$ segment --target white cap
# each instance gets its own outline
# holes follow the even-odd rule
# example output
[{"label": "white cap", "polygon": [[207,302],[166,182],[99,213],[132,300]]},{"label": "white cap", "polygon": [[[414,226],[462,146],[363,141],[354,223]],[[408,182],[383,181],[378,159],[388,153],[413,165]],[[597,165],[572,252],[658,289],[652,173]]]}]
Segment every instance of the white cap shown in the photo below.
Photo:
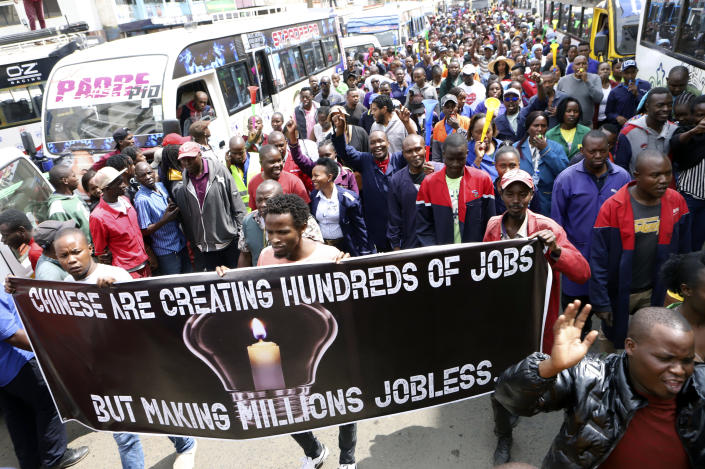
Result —
[{"label": "white cap", "polygon": [[477,71],[475,66],[471,64],[467,64],[463,66],[462,70],[462,74],[467,75],[474,75]]}]

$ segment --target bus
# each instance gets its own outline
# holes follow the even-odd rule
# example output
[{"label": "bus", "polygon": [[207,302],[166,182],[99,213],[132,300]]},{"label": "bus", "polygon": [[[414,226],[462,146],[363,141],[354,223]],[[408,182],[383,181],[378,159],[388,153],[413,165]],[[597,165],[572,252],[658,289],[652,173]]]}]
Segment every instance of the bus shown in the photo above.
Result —
[{"label": "bus", "polygon": [[705,27],[705,0],[688,1],[678,0],[669,2],[647,0],[644,8],[639,30],[640,34],[636,50],[636,58],[639,69],[638,77],[650,82],[652,86],[666,86],[666,78],[671,68],[677,65],[685,65],[690,71],[689,91],[705,92],[705,43],[704,39]]},{"label": "bus", "polygon": [[247,119],[252,117],[249,87],[257,86],[256,109],[267,127],[273,111],[283,112],[285,119],[293,116],[300,88],[308,85],[308,76],[330,76],[341,64],[340,36],[335,15],[328,10],[309,9],[301,13],[274,14],[221,22],[212,25],[168,31],[117,40],[74,53],[58,62],[49,76],[42,114],[44,150],[48,156],[80,151],[91,152],[94,158],[114,147],[112,135],[117,128],[128,127],[135,136],[136,145],[145,148],[157,146],[164,132],[164,120],[172,128],[181,108],[192,100],[197,91],[205,91],[215,115],[209,127],[212,146],[223,148],[231,136],[246,134]]},{"label": "bus", "polygon": [[424,35],[428,27],[428,21],[426,15],[426,6],[419,2],[401,2],[394,4],[390,4],[380,13],[379,9],[348,18],[344,26],[347,35],[359,35],[374,34],[383,48],[403,48],[408,40]]},{"label": "bus", "polygon": [[598,2],[589,0],[559,0],[553,1],[543,0],[542,10],[544,22],[551,26],[555,31],[565,34],[575,41],[589,42],[591,47],[591,58],[596,59],[609,59],[631,57],[635,55],[641,6],[641,0],[603,0]]},{"label": "bus", "polygon": [[21,33],[12,36],[19,41],[0,45],[0,146],[23,149],[21,133],[28,132],[36,143],[41,141],[41,126],[40,121],[44,89],[51,70],[61,57],[67,55],[77,48],[86,46],[86,41],[83,32],[75,31],[70,33],[53,28],[27,34]]}]

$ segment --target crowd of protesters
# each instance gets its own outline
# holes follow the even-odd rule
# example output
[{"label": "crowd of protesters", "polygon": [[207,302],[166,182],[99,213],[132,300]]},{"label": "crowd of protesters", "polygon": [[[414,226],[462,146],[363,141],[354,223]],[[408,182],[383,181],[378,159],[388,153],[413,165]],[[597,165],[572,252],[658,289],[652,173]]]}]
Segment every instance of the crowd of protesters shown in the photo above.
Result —
[{"label": "crowd of protesters", "polygon": [[[114,133],[115,149],[82,175],[61,164],[51,169],[49,179],[56,191],[50,199],[49,220],[34,228],[24,213],[11,209],[0,214],[1,240],[15,250],[27,250],[37,279],[105,284],[150,276],[215,271],[254,266],[328,260],[434,245],[526,238],[540,238],[553,276],[541,350],[502,374],[492,403],[498,440],[493,463],[502,465],[511,459],[512,431],[518,416],[565,408],[565,423],[543,462],[549,468],[705,468],[705,369],[705,255],[705,99],[689,85],[688,69],[680,65],[667,72],[667,87],[654,87],[638,78],[636,59],[596,61],[587,43],[574,44],[535,17],[501,6],[479,12],[458,7],[432,17],[429,36],[411,39],[401,50],[373,50],[347,57],[342,75],[311,77],[289,122],[277,111],[267,123],[259,116],[248,123],[248,134],[233,137],[222,152],[208,144],[209,95],[200,91],[180,112],[183,134],[167,134],[156,152],[135,148],[129,128]],[[88,448],[66,449],[66,438],[9,295],[0,298],[1,352],[0,397],[21,468],[65,467],[85,456]],[[331,452],[310,432],[294,436],[305,454],[304,468],[319,468]],[[124,469],[145,467],[138,435],[115,433]],[[340,427],[340,469],[355,469],[355,424]],[[193,468],[196,442],[193,438],[172,438],[178,456],[174,468]],[[592,345],[606,356],[584,356]],[[549,45],[559,43],[555,58]],[[487,98],[500,100],[496,110]]]}]

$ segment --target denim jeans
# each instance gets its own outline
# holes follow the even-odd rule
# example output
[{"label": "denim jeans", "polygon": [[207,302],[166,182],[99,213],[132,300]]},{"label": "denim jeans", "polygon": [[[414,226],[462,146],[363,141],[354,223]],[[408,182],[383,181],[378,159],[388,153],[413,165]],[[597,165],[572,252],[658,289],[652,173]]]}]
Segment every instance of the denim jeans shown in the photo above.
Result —
[{"label": "denim jeans", "polygon": [[691,220],[691,245],[693,251],[699,251],[702,249],[705,242],[705,200],[694,198],[686,194],[682,194],[687,204]]},{"label": "denim jeans", "polygon": [[181,251],[170,254],[157,256],[159,264],[159,272],[161,275],[165,275],[189,273],[193,272],[193,270],[186,246]]},{"label": "denim jeans", "polygon": [[[117,444],[123,469],[144,469],[144,455],[140,439],[138,435],[129,433],[114,433],[113,435]],[[195,439],[188,437],[169,437],[173,444],[177,453],[182,453],[192,448],[195,443]]]},{"label": "denim jeans", "polygon": [[[356,424],[352,423],[339,426],[339,445],[340,453],[339,464],[355,464],[356,432]],[[291,435],[304,451],[305,455],[313,459],[321,455],[322,445],[311,431],[297,434]]]}]

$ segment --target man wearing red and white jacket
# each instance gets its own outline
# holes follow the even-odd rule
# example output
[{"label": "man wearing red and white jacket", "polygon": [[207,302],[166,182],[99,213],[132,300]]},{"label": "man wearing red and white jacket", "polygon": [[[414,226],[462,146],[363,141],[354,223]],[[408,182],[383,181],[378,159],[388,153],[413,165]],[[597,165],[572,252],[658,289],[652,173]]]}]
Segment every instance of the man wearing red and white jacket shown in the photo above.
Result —
[{"label": "man wearing red and white jacket", "polygon": [[[542,351],[551,351],[553,346],[553,327],[559,315],[561,297],[560,274],[564,275],[576,283],[586,283],[590,276],[590,269],[587,261],[569,240],[563,228],[550,218],[531,212],[528,207],[534,195],[534,183],[531,175],[520,169],[506,171],[500,182],[501,197],[507,208],[506,213],[490,218],[483,242],[521,238],[538,237],[547,248],[545,255],[552,269],[552,283],[544,327]],[[512,428],[517,420],[492,397],[492,404],[495,423],[495,434],[499,437],[494,455],[495,465],[503,464],[509,461],[512,442]]]},{"label": "man wearing red and white jacket", "polygon": [[453,133],[444,140],[443,156],[445,168],[427,177],[422,181],[416,200],[416,234],[420,246],[428,246],[457,243],[481,241],[489,218],[495,215],[494,194],[494,186],[488,174],[483,171],[464,165],[467,154],[467,141],[465,135]]},{"label": "man wearing red and white jacket", "polygon": [[691,251],[690,216],[686,202],[678,192],[668,188],[672,178],[671,160],[657,150],[644,150],[635,158],[634,181],[623,187],[605,202],[600,209],[593,229],[590,254],[590,263],[592,274],[589,285],[589,295],[593,312],[603,320],[602,329],[616,350],[624,347],[630,316],[643,306],[663,306],[666,290],[660,275],[661,267],[671,254],[686,253]]},{"label": "man wearing red and white jacket", "polygon": [[508,239],[538,237],[549,248],[545,255],[552,269],[552,283],[544,331],[542,350],[550,351],[553,344],[553,325],[560,314],[560,274],[566,275],[571,281],[581,284],[587,282],[590,277],[590,268],[588,262],[569,240],[563,228],[550,218],[530,211],[528,207],[534,195],[534,185],[532,176],[520,169],[506,171],[501,180],[500,186],[502,198],[507,208],[506,213],[490,218],[483,241],[496,241]]}]

